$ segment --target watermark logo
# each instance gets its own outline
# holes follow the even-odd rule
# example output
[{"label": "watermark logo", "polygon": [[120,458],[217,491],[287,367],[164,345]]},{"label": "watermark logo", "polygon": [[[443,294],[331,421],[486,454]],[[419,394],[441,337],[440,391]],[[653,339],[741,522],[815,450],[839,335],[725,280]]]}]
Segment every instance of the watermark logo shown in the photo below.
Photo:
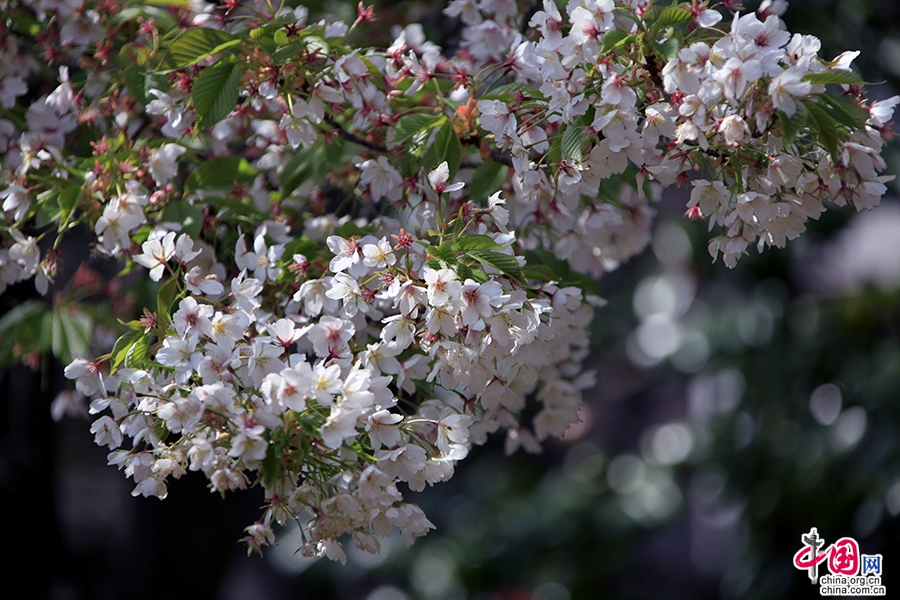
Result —
[{"label": "watermark logo", "polygon": [[[825,540],[819,536],[817,530],[814,526],[807,534],[801,535],[802,547],[794,554],[793,563],[797,569],[806,571],[813,585],[820,584],[820,596],[886,596],[885,586],[881,583],[882,565],[882,554],[870,555],[860,554],[858,544],[853,538],[843,537],[825,547]],[[819,564],[826,563],[829,573],[819,577]]]}]

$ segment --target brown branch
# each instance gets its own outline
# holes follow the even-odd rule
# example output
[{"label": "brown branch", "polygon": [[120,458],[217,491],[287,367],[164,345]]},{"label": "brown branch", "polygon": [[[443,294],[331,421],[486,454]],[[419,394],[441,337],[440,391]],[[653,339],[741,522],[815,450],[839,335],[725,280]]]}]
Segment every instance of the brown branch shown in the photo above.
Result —
[{"label": "brown branch", "polygon": [[330,115],[326,114],[324,120],[338,132],[341,137],[348,141],[361,145],[377,152],[386,153],[389,151],[387,147],[381,144],[367,140],[353,133],[348,131]]},{"label": "brown branch", "polygon": [[538,0],[532,0],[525,9],[522,15],[519,27],[520,33],[524,36],[529,26],[530,20],[538,10]]}]

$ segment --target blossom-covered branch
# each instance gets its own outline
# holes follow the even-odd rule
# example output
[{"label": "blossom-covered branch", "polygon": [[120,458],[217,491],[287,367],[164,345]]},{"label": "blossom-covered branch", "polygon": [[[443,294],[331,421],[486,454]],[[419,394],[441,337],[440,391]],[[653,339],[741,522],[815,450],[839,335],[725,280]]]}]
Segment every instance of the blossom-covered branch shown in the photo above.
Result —
[{"label": "blossom-covered branch", "polygon": [[[326,17],[314,22],[304,7],[273,13],[259,4],[148,4],[85,0],[84,4],[22,2],[4,18],[0,67],[0,145],[3,150],[0,289],[31,278],[44,295],[58,272],[61,241],[76,227],[92,231],[94,253],[122,262],[127,272],[147,275],[157,293],[111,348],[58,345],[77,390],[91,398],[95,439],[135,483],[134,495],[166,497],[168,480],[199,470],[217,493],[260,484],[268,497],[264,515],[246,531],[251,550],[273,542],[273,523],[299,522],[306,554],[345,560],[340,538],[349,533],[358,547],[375,553],[396,526],[408,543],[433,527],[421,510],[403,500],[398,483],[416,491],[452,476],[457,462],[492,432],[505,430],[507,450],[539,451],[543,439],[560,436],[577,420],[582,391],[595,383],[581,368],[588,346],[585,330],[601,302],[595,280],[647,246],[660,186],[691,186],[690,211],[718,228],[708,248],[732,267],[751,245],[782,247],[825,210],[825,201],[871,209],[886,191],[882,150],[898,98],[869,103],[851,65],[856,52],[822,60],[816,38],[787,33],[772,4],[744,14],[732,10],[734,2],[658,4],[640,1],[573,0],[564,7],[502,0],[452,0],[443,13],[463,22],[461,49],[449,57],[414,23],[396,32],[387,48],[356,48],[347,38],[377,16],[363,6],[353,26]],[[26,82],[47,80],[42,60],[56,65],[52,86],[30,90]]]}]

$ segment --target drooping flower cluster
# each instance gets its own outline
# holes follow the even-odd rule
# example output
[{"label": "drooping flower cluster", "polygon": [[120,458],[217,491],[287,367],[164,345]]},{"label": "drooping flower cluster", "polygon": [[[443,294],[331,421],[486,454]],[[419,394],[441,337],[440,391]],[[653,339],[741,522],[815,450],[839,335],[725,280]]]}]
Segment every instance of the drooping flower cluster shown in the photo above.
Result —
[{"label": "drooping flower cluster", "polygon": [[[340,536],[350,533],[356,546],[374,552],[396,526],[408,544],[433,526],[416,506],[403,502],[398,483],[416,491],[452,476],[456,463],[491,432],[505,429],[508,450],[539,451],[542,439],[561,436],[577,418],[582,390],[593,385],[592,375],[581,373],[596,298],[593,278],[641,251],[649,241],[658,184],[691,184],[691,209],[723,229],[709,247],[732,267],[750,244],[782,246],[822,212],[824,199],[870,209],[885,191],[881,150],[897,98],[867,105],[848,53],[829,63],[818,58],[816,39],[787,33],[771,9],[733,16],[728,32],[720,30],[723,13],[704,4],[665,7],[609,0],[571,1],[563,11],[547,0],[524,21],[514,0],[452,1],[444,12],[463,21],[461,50],[448,57],[415,24],[398,31],[387,48],[356,48],[345,40],[373,16],[362,5],[352,26],[327,18],[313,24],[305,7],[273,14],[246,7],[128,5],[104,2],[22,4],[4,23],[0,84],[3,215],[0,288],[33,277],[41,295],[55,276],[65,233],[81,225],[94,232],[94,252],[122,261],[160,288],[141,317],[98,361],[77,357],[65,373],[91,399],[95,439],[135,483],[134,495],[166,497],[168,480],[200,470],[218,492],[262,484],[269,502],[261,520],[247,529],[251,549],[273,543],[272,523],[301,522],[305,553],[344,559]],[[38,70],[38,54],[61,65],[52,91],[16,108]],[[36,47],[24,43],[31,22],[43,29]],[[53,250],[42,252],[40,240],[55,235]]]}]

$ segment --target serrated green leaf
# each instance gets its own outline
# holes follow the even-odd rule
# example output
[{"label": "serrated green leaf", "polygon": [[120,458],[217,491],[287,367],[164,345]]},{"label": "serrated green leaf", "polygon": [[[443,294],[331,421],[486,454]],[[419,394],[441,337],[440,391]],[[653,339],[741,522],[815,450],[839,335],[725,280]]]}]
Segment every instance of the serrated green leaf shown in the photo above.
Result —
[{"label": "serrated green leaf", "polygon": [[438,247],[430,246],[427,251],[430,256],[437,258],[449,264],[454,265],[458,263],[458,259],[451,243],[447,242]]},{"label": "serrated green leaf", "polygon": [[434,142],[430,147],[423,158],[422,164],[423,170],[430,171],[446,160],[448,165],[450,181],[452,182],[459,168],[462,156],[462,147],[458,137],[453,129],[451,121],[445,119],[445,122],[437,133]]},{"label": "serrated green leaf", "polygon": [[202,229],[204,218],[203,211],[185,201],[179,201],[168,205],[165,210],[162,221],[178,223],[182,226],[181,232],[188,234],[193,239],[197,239]]},{"label": "serrated green leaf", "polygon": [[817,104],[811,102],[806,104],[810,116],[817,126],[817,137],[822,146],[835,158],[838,152],[838,146],[840,139],[840,133],[837,122],[830,116],[826,110]]},{"label": "serrated green leaf", "polygon": [[126,67],[123,72],[126,85],[132,98],[142,106],[147,106],[146,87],[146,83],[145,68],[133,64]]},{"label": "serrated green leaf", "polygon": [[869,113],[866,109],[847,97],[839,96],[834,96],[824,93],[813,96],[824,105],[833,118],[852,129],[863,129],[869,117]]},{"label": "serrated green leaf", "polygon": [[522,270],[523,275],[527,278],[534,279],[547,282],[552,281],[558,281],[560,278],[558,274],[554,272],[551,268],[545,265],[526,265]]},{"label": "serrated green leaf", "polygon": [[508,169],[505,165],[489,160],[476,168],[472,176],[469,191],[469,196],[476,200],[489,197],[493,194],[501,189],[506,177]]},{"label": "serrated green leaf", "polygon": [[198,116],[197,123],[202,130],[211,127],[225,117],[234,109],[239,97],[239,87],[241,75],[241,68],[232,57],[206,68],[195,81],[191,93],[191,101]]},{"label": "serrated green leaf", "polygon": [[149,346],[149,337],[143,334],[139,339],[134,342],[128,350],[126,354],[124,363],[126,367],[132,368],[141,366],[146,356]]},{"label": "serrated green leaf", "polygon": [[110,354],[110,363],[111,373],[116,371],[120,365],[124,363],[128,352],[133,344],[143,336],[143,332],[133,330],[125,333],[116,341]]},{"label": "serrated green leaf", "polygon": [[453,245],[454,250],[464,252],[474,250],[494,250],[502,247],[490,236],[477,234],[462,235]]},{"label": "serrated green leaf", "polygon": [[789,118],[785,112],[778,111],[779,119],[782,125],[783,135],[783,140],[785,144],[791,144],[799,133],[807,123],[808,113],[804,102],[796,101],[795,103],[796,109],[793,115]]},{"label": "serrated green leaf", "polygon": [[805,75],[801,80],[814,84],[836,84],[859,85],[864,85],[864,81],[852,71],[843,69],[828,69],[830,70]]},{"label": "serrated green leaf", "polygon": [[172,70],[186,67],[192,65],[209,56],[241,44],[241,40],[220,29],[200,27],[189,29],[170,45],[168,55],[162,65],[165,70]]},{"label": "serrated green leaf", "polygon": [[521,268],[514,256],[486,250],[472,250],[465,254],[483,264],[491,266],[516,280],[522,281]]},{"label": "serrated green leaf", "polygon": [[692,13],[684,8],[672,6],[664,9],[659,13],[659,17],[652,23],[653,28],[658,31],[670,26],[690,21],[693,17]]},{"label": "serrated green leaf", "polygon": [[561,147],[562,157],[571,160],[578,162],[582,162],[582,150],[584,143],[584,128],[579,123],[573,122],[566,127],[562,134]]},{"label": "serrated green leaf", "polygon": [[489,277],[483,270],[462,264],[458,264],[455,269],[459,278],[464,281],[467,279],[473,280],[479,283],[484,283],[488,281]]},{"label": "serrated green leaf", "polygon": [[213,190],[220,190],[231,189],[235,183],[250,183],[260,173],[243,158],[232,155],[227,155],[214,158],[203,163],[189,176],[185,183],[185,193],[188,194],[200,189]]},{"label": "serrated green leaf", "polygon": [[444,115],[439,115],[419,113],[408,115],[399,119],[394,130],[395,134],[392,141],[397,144],[404,142],[413,136],[437,125],[439,121],[445,119]]}]

